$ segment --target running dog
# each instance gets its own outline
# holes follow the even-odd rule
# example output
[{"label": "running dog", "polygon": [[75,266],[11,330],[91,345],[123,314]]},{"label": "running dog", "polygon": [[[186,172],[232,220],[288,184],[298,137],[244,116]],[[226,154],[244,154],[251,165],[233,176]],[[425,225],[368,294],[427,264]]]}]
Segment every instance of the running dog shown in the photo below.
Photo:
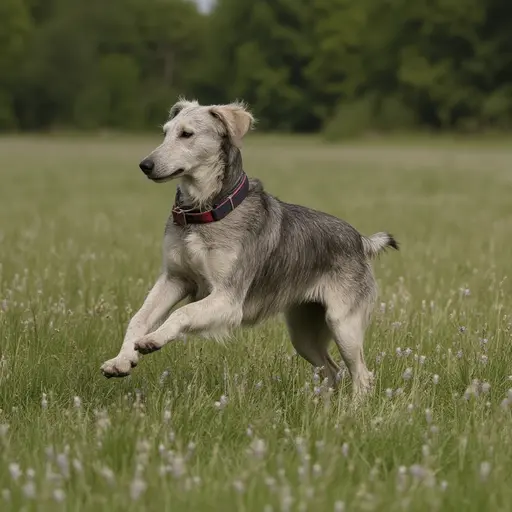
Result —
[{"label": "running dog", "polygon": [[[398,244],[390,234],[382,232],[366,237],[346,222],[330,215],[301,206],[283,202],[266,192],[260,180],[248,178],[244,171],[240,149],[243,137],[253,125],[254,118],[242,103],[201,107],[197,102],[179,101],[172,108],[164,129],[164,142],[140,162],[140,168],[149,179],[157,183],[180,179],[174,206],[165,228],[162,272],[141,308],[130,321],[120,351],[116,357],[104,363],[101,369],[105,377],[121,377],[129,374],[139,361],[141,354],[148,354],[191,332],[205,335],[223,333],[241,325],[251,325],[278,313],[284,313],[291,340],[298,354],[314,366],[321,368],[331,387],[336,385],[339,368],[328,353],[329,342],[333,338],[352,377],[354,396],[362,396],[370,389],[371,379],[363,355],[363,337],[378,292],[369,260],[390,247],[398,250]],[[171,313],[171,309],[185,298],[188,302]]]}]

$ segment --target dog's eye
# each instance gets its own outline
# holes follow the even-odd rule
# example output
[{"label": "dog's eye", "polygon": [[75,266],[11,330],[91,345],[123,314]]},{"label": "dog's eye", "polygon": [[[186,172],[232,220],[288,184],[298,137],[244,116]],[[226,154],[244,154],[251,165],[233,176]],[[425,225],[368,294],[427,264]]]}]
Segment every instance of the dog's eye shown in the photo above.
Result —
[{"label": "dog's eye", "polygon": [[193,136],[193,133],[185,130],[183,130],[180,135],[181,138],[189,138]]}]

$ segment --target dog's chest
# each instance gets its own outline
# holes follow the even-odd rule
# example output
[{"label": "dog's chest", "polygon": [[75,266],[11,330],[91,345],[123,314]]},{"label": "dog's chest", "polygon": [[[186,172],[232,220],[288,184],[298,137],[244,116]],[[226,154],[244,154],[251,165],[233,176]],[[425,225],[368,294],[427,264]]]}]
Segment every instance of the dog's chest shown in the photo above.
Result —
[{"label": "dog's chest", "polygon": [[231,272],[236,256],[233,251],[229,251],[213,243],[207,244],[199,234],[192,232],[180,237],[166,237],[164,260],[167,269],[170,274],[182,275],[188,279],[194,281],[200,290],[210,291],[228,277]]}]

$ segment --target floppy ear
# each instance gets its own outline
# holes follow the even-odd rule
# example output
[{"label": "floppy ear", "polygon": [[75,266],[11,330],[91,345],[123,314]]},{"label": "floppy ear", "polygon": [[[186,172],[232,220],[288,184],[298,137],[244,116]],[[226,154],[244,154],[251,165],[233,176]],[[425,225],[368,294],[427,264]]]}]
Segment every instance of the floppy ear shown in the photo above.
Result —
[{"label": "floppy ear", "polygon": [[210,113],[224,124],[228,135],[235,146],[240,147],[244,136],[253,125],[255,121],[253,116],[248,110],[243,103],[237,102],[226,105],[211,106]]},{"label": "floppy ear", "polygon": [[190,101],[186,100],[183,98],[179,98],[179,99],[171,108],[169,114],[169,120],[170,120],[177,116],[185,107],[190,106],[196,106],[198,105],[197,101]]}]

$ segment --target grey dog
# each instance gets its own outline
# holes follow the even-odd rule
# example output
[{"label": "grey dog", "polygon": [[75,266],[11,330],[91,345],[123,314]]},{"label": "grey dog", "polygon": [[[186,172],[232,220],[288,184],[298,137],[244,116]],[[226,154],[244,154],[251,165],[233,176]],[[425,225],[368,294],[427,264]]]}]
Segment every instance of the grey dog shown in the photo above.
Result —
[{"label": "grey dog", "polygon": [[[180,101],[171,108],[169,119],[164,126],[165,140],[140,163],[141,170],[154,182],[165,182],[176,178],[180,179],[175,206],[165,228],[162,272],[140,310],[131,318],[119,355],[103,364],[102,371],[106,377],[124,377],[137,365],[140,355],[152,352],[190,332],[216,335],[242,325],[250,325],[279,313],[284,313],[291,340],[298,354],[321,371],[332,387],[336,384],[339,368],[328,353],[329,340],[333,338],[351,375],[354,395],[360,396],[369,390],[371,379],[363,355],[364,334],[378,292],[369,260],[388,247],[399,249],[396,240],[388,233],[378,233],[366,238],[346,222],[330,215],[301,206],[285,203],[265,192],[261,182],[245,176],[240,149],[242,139],[253,124],[253,117],[242,103],[201,107],[197,102]],[[171,313],[172,307],[186,298],[188,302]]]}]

